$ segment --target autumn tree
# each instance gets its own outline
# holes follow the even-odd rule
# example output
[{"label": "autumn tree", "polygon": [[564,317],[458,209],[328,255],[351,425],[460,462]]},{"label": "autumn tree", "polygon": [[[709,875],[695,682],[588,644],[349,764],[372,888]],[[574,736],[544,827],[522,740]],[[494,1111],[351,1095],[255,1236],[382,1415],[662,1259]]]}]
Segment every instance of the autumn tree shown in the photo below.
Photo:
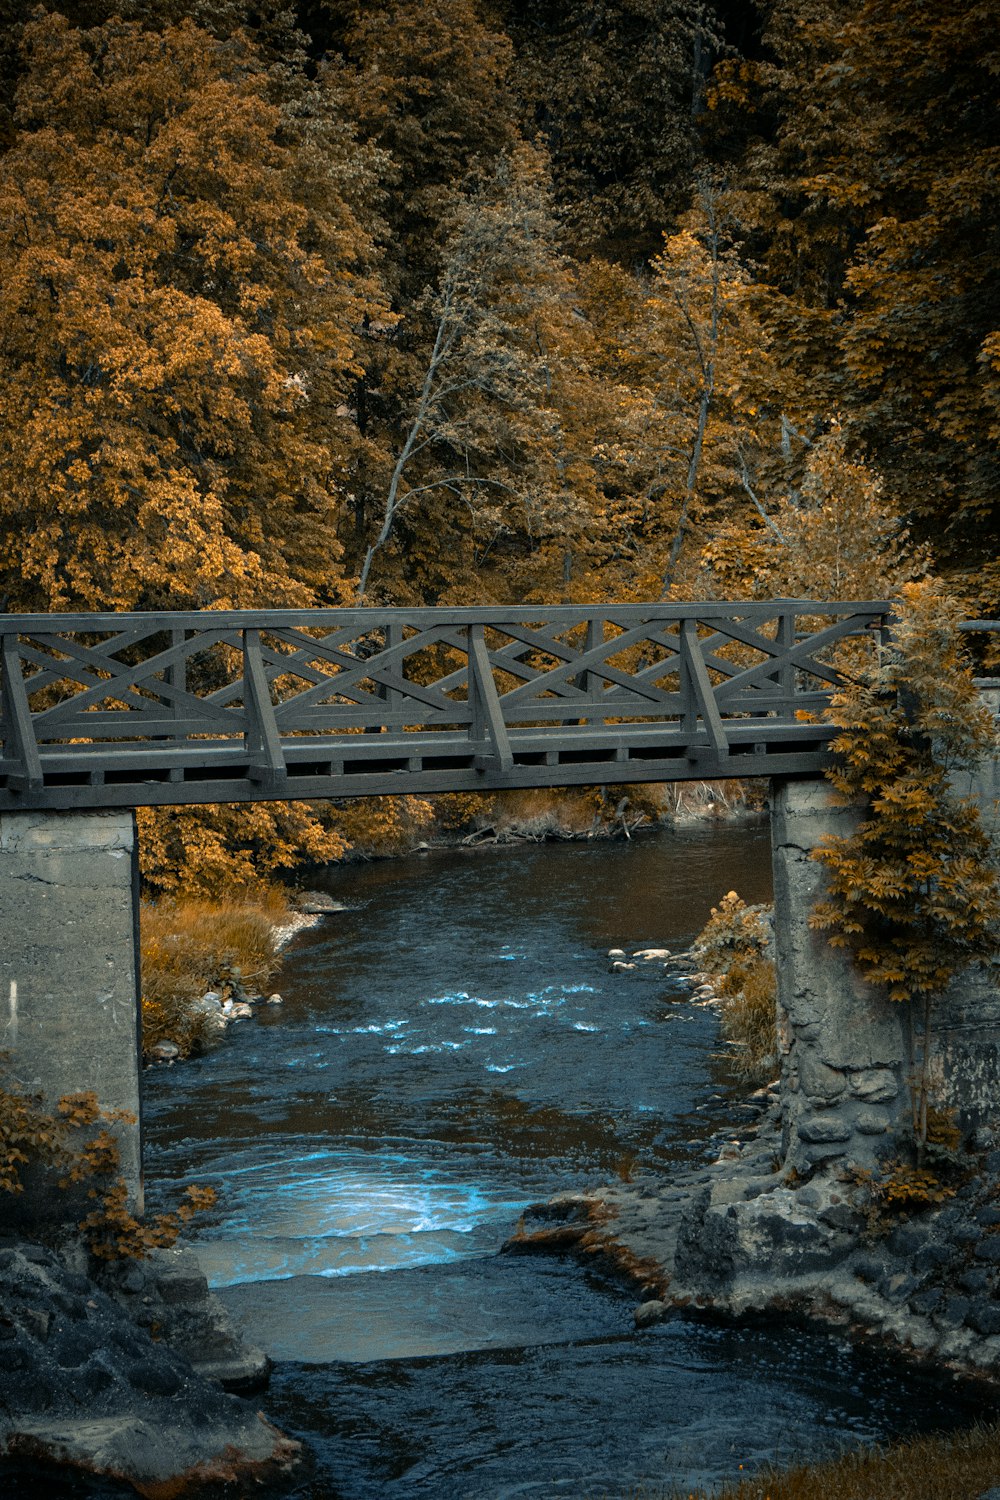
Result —
[{"label": "autumn tree", "polygon": [[747,505],[740,478],[744,454],[768,440],[764,415],[774,402],[774,380],[767,335],[759,317],[752,280],[738,253],[735,229],[714,188],[708,184],[676,233],[665,236],[648,278],[604,271],[598,279],[608,307],[596,322],[607,351],[602,367],[617,392],[616,410],[598,428],[610,543],[641,584],[641,598],[693,587],[699,546],[733,508]]},{"label": "autumn tree", "polygon": [[867,129],[843,145],[812,188],[838,205],[863,191],[867,199],[867,231],[845,279],[854,310],[844,330],[843,348],[858,436],[891,476],[891,485],[935,531],[944,527],[952,553],[971,548],[976,563],[994,552],[1000,468],[994,434],[997,412],[989,384],[989,342],[1000,330],[1000,199],[996,171],[1000,118],[1000,7],[995,0],[924,5],[869,0],[842,30],[843,77],[836,85]]},{"label": "autumn tree", "polygon": [[436,278],[440,268],[441,230],[472,170],[485,174],[516,145],[517,137],[506,81],[511,61],[511,43],[502,29],[492,24],[478,0],[380,0],[362,4],[355,0],[323,0],[311,10],[314,43],[339,65],[348,98],[348,107],[361,139],[372,143],[380,152],[390,241],[386,273],[397,307],[412,305]]},{"label": "autumn tree", "polygon": [[[17,140],[0,162],[0,466],[7,547],[2,586],[13,608],[115,608],[294,602],[336,597],[339,483],[353,434],[334,420],[337,402],[358,370],[358,329],[375,298],[365,271],[371,245],[342,177],[368,172],[365,157],[319,107],[293,121],[268,99],[268,79],[244,39],[219,42],[187,21],[157,33],[117,20],[85,32],[49,15],[24,28],[25,68],[16,97]],[[326,166],[318,160],[325,141],[333,148]]]},{"label": "autumn tree", "polygon": [[926,575],[932,565],[928,546],[915,543],[904,521],[892,512],[882,476],[849,452],[845,431],[836,423],[809,443],[800,481],[755,490],[756,477],[746,473],[745,482],[755,504],[727,517],[701,547],[701,561],[718,592],[727,597],[783,597],[837,600],[896,598],[904,586]]},{"label": "autumn tree", "polygon": [[451,215],[440,280],[413,312],[431,331],[428,350],[420,342],[396,368],[396,378],[409,374],[413,384],[396,454],[388,470],[378,521],[361,560],[358,599],[364,599],[378,555],[392,543],[397,578],[423,577],[423,596],[452,587],[468,568],[468,545],[482,553],[518,534],[534,536],[562,528],[575,503],[560,473],[560,427],[554,390],[560,356],[560,329],[570,316],[563,262],[557,253],[544,159],[523,146],[462,198]]}]

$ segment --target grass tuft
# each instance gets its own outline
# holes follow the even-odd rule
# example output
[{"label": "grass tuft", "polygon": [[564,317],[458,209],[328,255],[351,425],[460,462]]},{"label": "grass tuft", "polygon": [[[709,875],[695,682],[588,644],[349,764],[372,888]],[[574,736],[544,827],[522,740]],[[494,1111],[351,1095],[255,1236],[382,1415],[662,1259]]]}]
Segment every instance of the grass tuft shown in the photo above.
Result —
[{"label": "grass tuft", "polygon": [[1000,1482],[1000,1424],[978,1425],[956,1433],[913,1438],[894,1445],[854,1450],[835,1459],[817,1464],[802,1463],[782,1470],[769,1468],[713,1491],[644,1485],[620,1492],[614,1500],[977,1500]]},{"label": "grass tuft", "polygon": [[769,955],[771,939],[768,907],[748,905],[732,890],[712,909],[710,919],[695,941],[693,953],[705,972],[716,976],[716,987],[721,1001],[720,1026],[723,1038],[731,1045],[726,1061],[747,1083],[764,1084],[772,1077],[777,1066],[776,969]]},{"label": "grass tuft", "polygon": [[777,993],[775,965],[768,959],[754,958],[744,963],[733,963],[720,985],[720,1029],[723,1037],[731,1046],[727,1061],[737,1074],[754,1084],[764,1084],[773,1077],[777,1066],[776,1000]]}]

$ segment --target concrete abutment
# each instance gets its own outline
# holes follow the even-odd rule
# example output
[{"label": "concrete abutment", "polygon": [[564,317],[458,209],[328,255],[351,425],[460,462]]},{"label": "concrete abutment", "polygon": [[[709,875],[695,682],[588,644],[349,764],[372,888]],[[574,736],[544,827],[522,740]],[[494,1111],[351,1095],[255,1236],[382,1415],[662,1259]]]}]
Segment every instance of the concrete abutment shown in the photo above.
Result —
[{"label": "concrete abutment", "polygon": [[105,1109],[128,1111],[134,1121],[114,1124],[131,1208],[142,1212],[142,1189],[139,1013],[138,852],[134,813],[126,811],[0,813],[0,1048],[17,1083],[27,1092],[41,1094],[51,1109],[63,1094],[93,1091]]}]

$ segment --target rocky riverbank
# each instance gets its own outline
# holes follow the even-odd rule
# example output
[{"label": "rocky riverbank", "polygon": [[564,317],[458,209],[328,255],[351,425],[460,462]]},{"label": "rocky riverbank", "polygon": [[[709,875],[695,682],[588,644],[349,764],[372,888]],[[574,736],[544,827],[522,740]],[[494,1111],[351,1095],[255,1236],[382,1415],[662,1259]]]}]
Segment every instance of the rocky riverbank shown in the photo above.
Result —
[{"label": "rocky riverbank", "polygon": [[[67,1467],[125,1482],[152,1500],[180,1495],[218,1481],[257,1485],[298,1462],[299,1447],[274,1429],[245,1397],[266,1386],[270,1364],[263,1351],[244,1347],[219,1299],[211,1294],[193,1252],[175,1247],[154,1252],[146,1259],[99,1264],[69,1231],[58,1231],[43,1244],[25,1238],[21,1220],[10,1219],[7,1233],[0,1229],[0,1461],[5,1461],[5,1480],[19,1463]],[[252,1017],[258,1004],[280,1003],[281,997],[245,990],[238,968],[222,965],[226,983],[193,1001],[202,1046],[219,1040],[230,1023]],[[305,892],[273,935],[274,948],[343,907],[323,893]],[[168,1065],[183,1055],[179,1043],[166,1036],[149,1049],[149,1060]]]},{"label": "rocky riverbank", "polygon": [[252,1401],[240,1398],[266,1386],[269,1363],[263,1352],[243,1346],[219,1300],[211,1293],[191,1251],[174,1248],[94,1273],[84,1248],[72,1243],[56,1248],[5,1237],[0,1238],[0,1456],[16,1474],[18,1461],[69,1468],[126,1482],[148,1500],[179,1496],[216,1481],[255,1485],[286,1471],[299,1461],[300,1448],[264,1419]]},{"label": "rocky riverbank", "polygon": [[591,1195],[567,1195],[530,1209],[506,1249],[519,1252],[565,1250],[622,1270],[641,1288],[635,1319],[640,1327],[686,1312],[740,1319],[760,1315],[803,1318],[834,1326],[947,1372],[984,1379],[1000,1389],[1000,1142],[984,1132],[970,1144],[966,1167],[949,1198],[909,1214],[874,1206],[870,1189],[835,1162],[818,1166],[808,1179],[789,1178],[780,1171],[781,1103],[773,1086],[753,1096],[756,1119],[716,1142],[718,1157],[699,1168],[665,1178],[645,1172],[630,1183],[614,1183]]},{"label": "rocky riverbank", "polygon": [[[241,969],[219,959],[213,964],[220,977],[218,982],[192,998],[175,996],[169,1017],[157,1016],[154,1023],[157,1038],[144,1047],[144,1061],[148,1064],[171,1065],[194,1053],[202,1052],[218,1045],[230,1024],[255,1018],[261,1005],[279,1006],[283,997],[276,991],[264,994],[246,982]],[[280,921],[271,923],[269,940],[276,967],[278,953],[300,932],[345,909],[343,905],[323,892],[301,891]]]},{"label": "rocky riverbank", "polygon": [[[710,1143],[714,1158],[669,1178],[646,1172],[590,1195],[564,1195],[529,1210],[505,1249],[512,1252],[564,1250],[592,1262],[597,1259],[629,1276],[641,1290],[635,1318],[639,1327],[686,1312],[736,1319],[762,1315],[812,1320],[836,1326],[942,1371],[986,1380],[1000,1391],[1000,1134],[982,1127],[954,1153],[940,1180],[928,1173],[924,1199],[890,1191],[868,1170],[851,1167],[834,1141],[802,1174],[783,1166],[783,1100],[777,1082],[755,1092],[743,1104],[744,1123]],[[688,957],[649,949],[630,956],[613,949],[608,960],[619,973],[661,963],[668,969],[694,968]],[[692,999],[713,1004],[713,992],[702,974],[688,973]]]}]

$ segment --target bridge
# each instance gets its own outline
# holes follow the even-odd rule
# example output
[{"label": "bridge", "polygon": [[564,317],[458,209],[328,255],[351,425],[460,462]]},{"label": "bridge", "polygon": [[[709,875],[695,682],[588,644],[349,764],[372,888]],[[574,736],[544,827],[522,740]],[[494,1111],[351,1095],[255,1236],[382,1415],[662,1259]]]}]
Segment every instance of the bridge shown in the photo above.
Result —
[{"label": "bridge", "polygon": [[[620,605],[0,616],[0,1045],[20,1083],[51,1098],[88,1087],[107,1105],[140,1114],[137,807],[739,777],[769,777],[788,1160],[804,1171],[819,1156],[846,1151],[863,1163],[905,1114],[907,1051],[900,1006],[877,1016],[845,957],[807,927],[823,873],[809,854],[826,834],[851,828],[854,810],[834,804],[822,776],[833,731],[821,715],[848,668],[879,651],[891,617],[891,601],[775,601]],[[140,1127],[117,1126],[132,1203],[143,1202]]]},{"label": "bridge", "polygon": [[480,790],[514,787],[818,774],[826,763],[830,728],[818,720],[839,680],[836,652],[848,638],[879,636],[892,607],[886,600],[838,604],[809,600],[765,602],[585,606],[39,615],[1,615],[0,812],[49,811]]}]

